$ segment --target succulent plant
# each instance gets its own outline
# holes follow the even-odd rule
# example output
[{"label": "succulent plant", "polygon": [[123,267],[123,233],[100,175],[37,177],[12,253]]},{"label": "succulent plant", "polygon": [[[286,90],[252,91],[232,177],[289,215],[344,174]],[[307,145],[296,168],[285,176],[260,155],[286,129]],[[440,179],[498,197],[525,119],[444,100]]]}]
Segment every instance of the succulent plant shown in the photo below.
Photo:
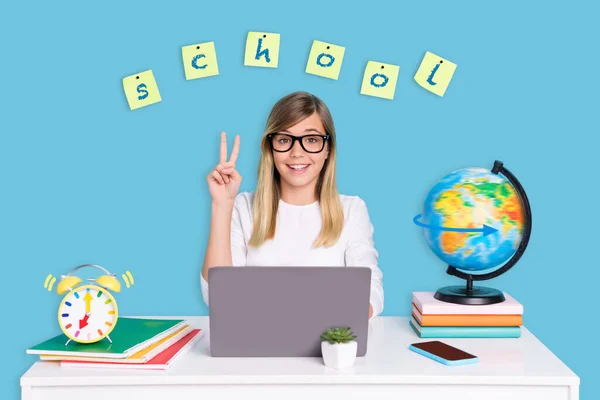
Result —
[{"label": "succulent plant", "polygon": [[320,336],[322,340],[328,341],[330,344],[341,343],[347,343],[354,340],[357,337],[352,334],[351,328],[331,328],[327,330]]}]

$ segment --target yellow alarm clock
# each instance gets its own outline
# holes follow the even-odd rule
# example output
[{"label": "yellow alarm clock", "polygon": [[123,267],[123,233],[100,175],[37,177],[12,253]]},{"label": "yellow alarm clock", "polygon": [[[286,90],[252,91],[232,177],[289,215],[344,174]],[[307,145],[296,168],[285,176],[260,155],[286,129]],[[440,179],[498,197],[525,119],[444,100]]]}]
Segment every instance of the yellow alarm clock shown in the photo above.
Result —
[{"label": "yellow alarm clock", "polygon": [[[120,292],[120,283],[116,277],[101,266],[93,264],[84,264],[75,268],[66,275],[62,276],[56,290],[59,295],[66,293],[58,308],[58,320],[61,330],[69,339],[66,344],[71,340],[81,343],[93,343],[106,338],[112,343],[109,335],[116,325],[118,318],[118,309],[116,300],[109,291]],[[86,279],[96,284],[86,284],[78,286],[83,280],[71,274],[82,267],[94,267],[102,270],[105,274],[93,279]]]}]

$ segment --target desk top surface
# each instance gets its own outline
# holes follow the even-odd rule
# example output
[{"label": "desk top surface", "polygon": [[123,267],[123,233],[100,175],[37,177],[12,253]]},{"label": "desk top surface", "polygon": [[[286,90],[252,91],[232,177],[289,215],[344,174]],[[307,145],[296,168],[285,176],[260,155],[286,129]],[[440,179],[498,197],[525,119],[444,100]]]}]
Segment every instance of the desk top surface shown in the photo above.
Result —
[{"label": "desk top surface", "polygon": [[353,367],[341,370],[325,367],[321,357],[275,358],[223,358],[211,357],[209,343],[210,337],[208,316],[186,317],[192,325],[205,330],[205,335],[168,370],[92,369],[61,368],[57,362],[36,361],[21,379],[21,386],[123,385],[152,384],[296,384],[417,384],[552,385],[579,385],[579,378],[528,330],[523,326],[521,339],[482,338],[444,338],[439,340],[478,356],[479,363],[456,366],[446,366],[409,350],[409,344],[439,339],[419,338],[409,326],[407,317],[379,316],[369,321],[368,349],[365,357],[357,357]]}]

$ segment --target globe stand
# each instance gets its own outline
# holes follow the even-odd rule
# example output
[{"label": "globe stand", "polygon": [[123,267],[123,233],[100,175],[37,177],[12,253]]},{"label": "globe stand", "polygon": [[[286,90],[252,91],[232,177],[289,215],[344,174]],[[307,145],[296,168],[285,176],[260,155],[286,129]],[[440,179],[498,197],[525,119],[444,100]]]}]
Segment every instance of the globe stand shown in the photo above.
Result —
[{"label": "globe stand", "polygon": [[441,301],[465,305],[482,305],[500,303],[506,300],[503,293],[497,289],[485,287],[473,287],[473,281],[488,280],[501,275],[509,270],[520,259],[528,244],[531,233],[532,221],[530,205],[526,193],[517,178],[504,167],[501,161],[496,160],[491,172],[496,174],[501,173],[506,177],[516,190],[523,204],[524,214],[524,231],[522,240],[516,252],[507,263],[497,270],[486,274],[479,274],[475,275],[463,273],[453,266],[449,265],[446,273],[466,280],[466,286],[449,286],[438,289],[434,296],[437,299]]}]

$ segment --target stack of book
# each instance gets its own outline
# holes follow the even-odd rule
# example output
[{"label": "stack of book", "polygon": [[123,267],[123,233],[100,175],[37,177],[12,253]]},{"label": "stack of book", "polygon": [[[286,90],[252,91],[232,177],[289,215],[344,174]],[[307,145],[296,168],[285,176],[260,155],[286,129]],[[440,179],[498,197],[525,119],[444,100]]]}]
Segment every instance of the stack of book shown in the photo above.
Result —
[{"label": "stack of book", "polygon": [[523,305],[508,294],[504,292],[505,302],[487,305],[464,305],[444,302],[434,298],[434,292],[413,292],[411,326],[418,336],[424,338],[517,338],[521,336],[521,329],[523,318]]},{"label": "stack of book", "polygon": [[41,361],[60,362],[61,367],[83,368],[87,367],[102,368],[167,369],[174,363],[177,358],[189,350],[197,340],[203,336],[204,331],[200,329],[191,327],[187,320],[177,319],[154,319],[119,317],[115,327],[109,335],[110,341],[106,338],[94,343],[80,343],[70,340],[63,334],[54,337],[27,349],[26,353],[39,355]]}]

